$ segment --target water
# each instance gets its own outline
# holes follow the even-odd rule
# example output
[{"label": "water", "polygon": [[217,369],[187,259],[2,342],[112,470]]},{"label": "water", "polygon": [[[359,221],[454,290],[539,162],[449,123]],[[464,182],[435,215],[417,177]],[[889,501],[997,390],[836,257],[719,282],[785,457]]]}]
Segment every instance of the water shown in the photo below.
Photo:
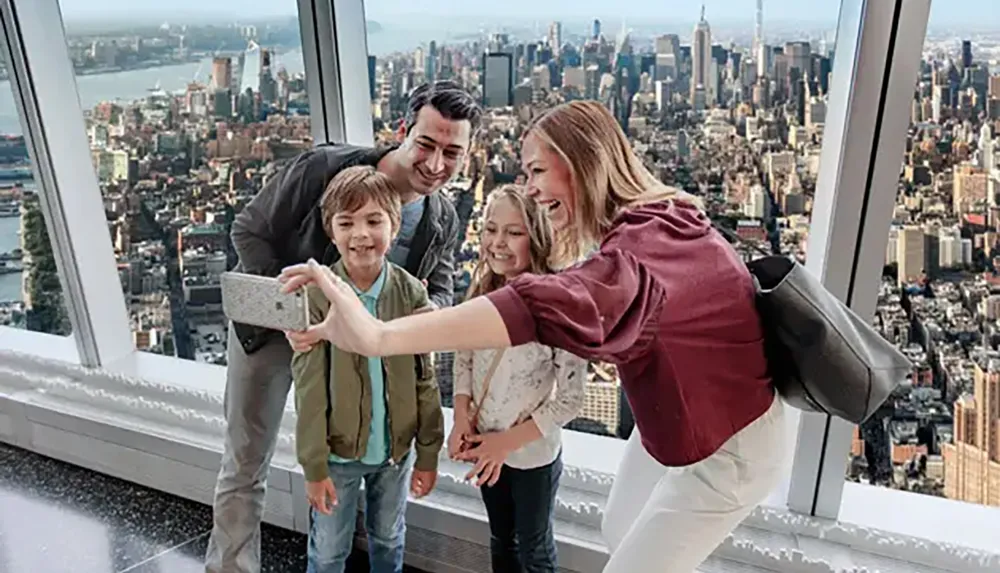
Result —
[{"label": "water", "polygon": [[[19,247],[19,239],[17,234],[20,224],[19,218],[15,217],[4,217],[0,219],[0,253],[5,252],[9,252]],[[21,301],[21,273],[0,275],[0,302]]]},{"label": "water", "polygon": [[[199,62],[97,75],[77,76],[76,83],[82,109],[91,109],[100,102],[118,100],[125,102],[141,99],[148,96],[151,88],[157,86],[168,92],[184,91],[192,81],[208,83],[210,79],[212,58],[208,57]],[[371,53],[381,57],[394,52],[411,50],[431,40],[447,41],[453,33],[423,29],[402,29],[385,27],[382,31],[368,36],[368,47]],[[0,81],[0,134],[21,134],[22,130],[9,81]],[[8,252],[20,246],[17,231],[20,225],[18,218],[0,218],[0,252]],[[292,75],[305,72],[301,49],[274,55],[274,72],[283,67]],[[21,301],[21,274],[16,274],[0,275],[0,301]]]}]

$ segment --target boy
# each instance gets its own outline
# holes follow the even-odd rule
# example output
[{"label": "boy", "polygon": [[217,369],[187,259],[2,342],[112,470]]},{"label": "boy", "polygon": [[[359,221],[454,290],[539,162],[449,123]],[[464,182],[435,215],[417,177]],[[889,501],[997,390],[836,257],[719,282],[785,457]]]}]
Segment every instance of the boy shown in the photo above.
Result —
[{"label": "boy", "polygon": [[[366,358],[320,343],[308,351],[295,353],[292,364],[297,414],[296,445],[298,460],[303,467],[312,516],[308,550],[309,573],[342,573],[352,548],[361,483],[365,482],[365,524],[368,536],[370,561],[372,573],[398,573],[402,571],[408,474],[413,467],[410,489],[417,498],[430,492],[436,479],[437,461],[444,437],[439,393],[429,355]],[[330,183],[320,203],[323,225],[342,257],[331,269],[352,286],[372,314],[385,321],[423,311],[430,305],[422,283],[385,258],[400,225],[401,202],[388,177],[368,165],[344,169]],[[309,287],[310,320],[318,322],[324,319],[329,304],[320,290]]]}]

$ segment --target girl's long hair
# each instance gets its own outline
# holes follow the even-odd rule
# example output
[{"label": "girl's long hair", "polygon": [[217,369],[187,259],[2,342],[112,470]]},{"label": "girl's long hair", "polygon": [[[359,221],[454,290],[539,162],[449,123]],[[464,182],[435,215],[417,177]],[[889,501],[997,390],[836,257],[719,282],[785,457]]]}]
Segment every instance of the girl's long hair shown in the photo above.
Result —
[{"label": "girl's long hair", "polygon": [[[547,211],[526,195],[522,187],[513,184],[500,186],[490,194],[482,217],[483,223],[480,233],[485,231],[486,223],[497,203],[501,201],[507,201],[515,207],[521,215],[529,236],[530,246],[530,263],[525,272],[536,274],[548,274],[554,272],[550,259],[553,253],[554,235]],[[489,293],[506,285],[506,278],[493,272],[487,261],[488,254],[484,253],[483,241],[480,239],[479,259],[472,274],[472,279],[466,300]]]}]

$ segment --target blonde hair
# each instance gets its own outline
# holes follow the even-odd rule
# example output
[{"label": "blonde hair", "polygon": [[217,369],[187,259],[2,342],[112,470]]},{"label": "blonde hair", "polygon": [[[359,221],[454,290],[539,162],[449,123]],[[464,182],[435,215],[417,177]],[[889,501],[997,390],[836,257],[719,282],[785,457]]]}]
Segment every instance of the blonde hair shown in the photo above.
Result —
[{"label": "blonde hair", "polygon": [[[525,271],[535,274],[548,274],[554,272],[550,259],[553,251],[554,235],[547,211],[536,202],[528,197],[521,186],[509,184],[493,190],[489,196],[483,215],[484,228],[498,202],[505,200],[510,202],[519,212],[527,230],[530,244],[529,251],[529,268]],[[480,240],[479,259],[473,272],[467,300],[496,290],[506,285],[506,278],[493,272],[483,251],[483,244]]]},{"label": "blonde hair", "polygon": [[335,175],[328,185],[321,199],[321,210],[324,229],[329,237],[333,237],[333,219],[339,213],[352,213],[362,208],[370,201],[374,201],[378,207],[385,211],[389,218],[393,232],[399,230],[401,215],[401,204],[398,192],[388,176],[378,171],[374,167],[365,165],[345,168]]},{"label": "blonde hair", "polygon": [[573,228],[560,233],[559,242],[560,258],[577,259],[599,243],[610,228],[614,219],[622,210],[650,203],[681,199],[701,208],[701,202],[697,198],[662,183],[645,167],[633,151],[627,137],[606,107],[598,102],[577,100],[559,105],[544,112],[535,118],[525,132],[524,137],[532,134],[565,161],[571,176],[571,184],[576,194]]}]

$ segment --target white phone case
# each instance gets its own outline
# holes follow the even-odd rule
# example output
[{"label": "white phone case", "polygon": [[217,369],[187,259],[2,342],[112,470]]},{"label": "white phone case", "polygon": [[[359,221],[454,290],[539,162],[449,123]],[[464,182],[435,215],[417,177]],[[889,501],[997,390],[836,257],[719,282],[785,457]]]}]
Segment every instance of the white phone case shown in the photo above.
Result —
[{"label": "white phone case", "polygon": [[275,278],[232,272],[226,272],[221,275],[221,286],[224,315],[232,321],[277,330],[305,330],[309,325],[307,290],[302,289],[286,294],[281,292],[282,284]]}]

